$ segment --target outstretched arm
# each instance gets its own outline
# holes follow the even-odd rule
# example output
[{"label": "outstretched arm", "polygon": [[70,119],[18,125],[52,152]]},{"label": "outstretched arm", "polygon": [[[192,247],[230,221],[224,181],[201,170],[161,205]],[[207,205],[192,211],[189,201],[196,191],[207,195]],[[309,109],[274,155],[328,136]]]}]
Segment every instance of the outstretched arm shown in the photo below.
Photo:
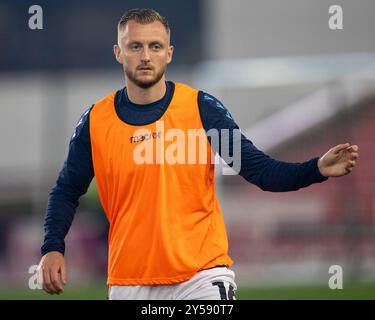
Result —
[{"label": "outstretched arm", "polygon": [[[293,163],[285,162],[273,159],[260,150],[245,136],[241,133],[240,138],[241,142],[240,157],[241,164],[238,173],[245,179],[265,191],[280,192],[294,191],[312,184],[322,182],[328,179],[327,170],[332,173],[332,166],[337,170],[341,167],[343,162],[339,161],[340,165],[334,165],[331,153],[322,157],[316,157],[301,163]],[[220,132],[223,129],[229,129],[226,134],[230,136],[225,139],[221,139],[219,146],[216,151],[230,165],[231,159],[226,159],[227,153],[222,152],[223,147],[229,150],[229,154],[233,154],[233,144],[236,143],[233,132],[240,129],[229,112],[222,103],[212,96],[200,91],[198,101],[202,122],[205,130],[215,129]],[[229,146],[223,144],[222,142],[228,142]],[[320,170],[318,163],[322,166],[323,170]]]}]

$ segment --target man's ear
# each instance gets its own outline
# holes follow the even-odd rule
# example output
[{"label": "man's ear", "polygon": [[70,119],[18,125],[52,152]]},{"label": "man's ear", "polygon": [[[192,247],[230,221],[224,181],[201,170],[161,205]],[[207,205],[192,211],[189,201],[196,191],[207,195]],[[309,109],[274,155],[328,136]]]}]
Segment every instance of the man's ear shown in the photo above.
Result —
[{"label": "man's ear", "polygon": [[168,51],[168,55],[167,64],[169,64],[172,60],[173,56],[174,46],[170,45],[172,46],[169,46]]},{"label": "man's ear", "polygon": [[115,44],[113,47],[113,49],[116,59],[118,63],[122,64],[121,57],[120,58],[121,53],[121,49],[119,45]]}]

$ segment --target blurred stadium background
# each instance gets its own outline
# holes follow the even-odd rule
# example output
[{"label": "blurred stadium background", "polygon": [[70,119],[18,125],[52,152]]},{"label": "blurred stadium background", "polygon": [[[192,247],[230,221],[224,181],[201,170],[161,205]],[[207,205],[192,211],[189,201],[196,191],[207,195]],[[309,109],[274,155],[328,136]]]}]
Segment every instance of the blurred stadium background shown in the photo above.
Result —
[{"label": "blurred stadium background", "polygon": [[[169,19],[175,48],[174,60],[168,70],[168,79],[182,81],[215,95],[227,106],[239,125],[256,146],[279,160],[299,162],[321,155],[330,147],[339,143],[351,142],[360,145],[361,159],[353,174],[295,192],[279,194],[264,192],[244,181],[241,177],[217,175],[217,187],[228,231],[230,250],[239,287],[238,299],[375,299],[375,151],[374,147],[375,125],[375,21],[372,16],[375,11],[375,2],[371,0],[345,0],[328,1],[292,0],[276,1],[264,0],[144,1],[33,1],[19,0],[15,1],[0,1],[0,147],[0,299],[46,299],[51,297],[41,291],[28,289],[29,267],[39,262],[39,251],[43,238],[43,218],[49,192],[65,159],[68,143],[76,123],[85,109],[107,93],[124,85],[122,70],[113,57],[112,46],[116,39],[116,23],[124,11],[133,7],[153,7]],[[106,299],[106,247],[107,222],[96,195],[94,182],[81,203],[67,239],[66,257],[69,270],[69,283],[64,295],[52,299]],[[28,29],[28,7],[37,3],[43,8],[44,30]],[[343,30],[330,30],[328,26],[328,9],[333,3],[343,7]],[[344,290],[331,290],[328,286],[330,265],[343,266]]]}]

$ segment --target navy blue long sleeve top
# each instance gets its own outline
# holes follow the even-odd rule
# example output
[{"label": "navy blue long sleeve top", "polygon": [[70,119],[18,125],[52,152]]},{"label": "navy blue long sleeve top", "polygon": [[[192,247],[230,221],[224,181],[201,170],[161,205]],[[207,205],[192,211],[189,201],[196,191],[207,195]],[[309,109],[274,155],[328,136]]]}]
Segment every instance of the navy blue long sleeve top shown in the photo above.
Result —
[{"label": "navy blue long sleeve top", "polygon": [[[70,141],[67,158],[58,176],[56,183],[50,192],[45,217],[45,234],[44,243],[40,250],[42,255],[52,251],[58,251],[64,254],[65,250],[65,237],[72,223],[81,196],[85,194],[94,176],[89,128],[89,114],[92,106],[84,112],[77,124]],[[294,191],[312,184],[325,181],[327,178],[321,175],[317,165],[318,157],[302,163],[292,163],[284,162],[273,159],[255,147],[253,143],[241,133],[240,137],[241,141],[240,169],[238,174],[248,181],[266,191],[279,192]],[[236,129],[240,129],[225,106],[214,97],[200,90],[198,97],[199,110],[203,126],[206,132],[212,129],[228,131],[229,139],[225,139],[229,152],[222,153],[222,147],[226,145],[220,140],[216,149],[212,144],[213,149],[231,166],[231,160],[229,156],[233,154],[233,135]],[[174,89],[174,82],[166,81],[166,93],[162,99],[147,105],[139,105],[131,102],[127,96],[126,87],[118,91],[115,96],[115,111],[123,122],[134,125],[143,125],[157,121],[166,110],[173,95]]]}]

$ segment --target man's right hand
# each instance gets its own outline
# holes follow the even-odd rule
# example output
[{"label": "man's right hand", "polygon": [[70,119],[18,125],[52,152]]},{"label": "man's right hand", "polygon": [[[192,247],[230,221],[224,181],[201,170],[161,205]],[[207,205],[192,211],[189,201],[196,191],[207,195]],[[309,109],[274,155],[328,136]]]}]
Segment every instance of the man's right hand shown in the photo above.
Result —
[{"label": "man's right hand", "polygon": [[56,251],[51,251],[44,255],[41,260],[38,267],[38,273],[42,278],[43,290],[50,294],[60,294],[64,292],[63,286],[65,286],[67,282],[67,271],[64,256],[60,252]]}]

